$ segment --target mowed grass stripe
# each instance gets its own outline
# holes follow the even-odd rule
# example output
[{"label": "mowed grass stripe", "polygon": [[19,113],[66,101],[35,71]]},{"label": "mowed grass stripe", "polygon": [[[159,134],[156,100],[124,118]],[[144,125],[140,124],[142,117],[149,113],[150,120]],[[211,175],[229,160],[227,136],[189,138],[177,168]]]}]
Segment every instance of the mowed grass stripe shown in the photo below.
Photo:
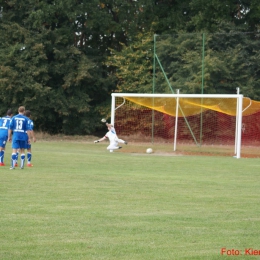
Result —
[{"label": "mowed grass stripe", "polygon": [[[236,159],[229,157],[180,156],[156,154],[156,146],[153,147],[155,154],[147,155],[143,145],[125,145],[122,150],[112,153],[106,152],[106,144],[99,144],[72,142],[38,142],[33,145],[33,160],[34,167],[21,170],[10,171],[8,166],[1,167],[0,203],[0,223],[1,227],[0,246],[0,259],[205,259],[231,259],[226,256],[221,256],[220,251],[222,247],[238,249],[242,251],[248,247],[259,249],[260,211],[258,207],[259,195],[259,159]],[[8,151],[8,146],[5,159],[8,165]]]}]

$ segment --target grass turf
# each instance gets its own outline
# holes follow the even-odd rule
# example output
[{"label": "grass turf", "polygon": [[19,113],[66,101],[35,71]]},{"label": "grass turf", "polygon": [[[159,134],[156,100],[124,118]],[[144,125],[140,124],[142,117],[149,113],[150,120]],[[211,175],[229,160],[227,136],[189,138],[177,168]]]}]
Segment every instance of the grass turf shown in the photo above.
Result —
[{"label": "grass turf", "polygon": [[[6,166],[0,168],[1,181],[0,186],[0,224],[1,228],[0,243],[0,260],[33,259],[112,259],[131,259],[135,260],[142,259],[241,259],[245,258],[245,249],[250,248],[260,250],[259,241],[260,218],[259,199],[260,168],[259,159],[236,159],[232,157],[196,156],[174,156],[170,154],[157,154],[154,146],[155,153],[149,156],[143,152],[146,148],[137,144],[124,146],[122,150],[112,153],[107,152],[105,143],[96,144],[84,142],[40,142],[33,144],[33,167],[9,171],[10,151],[8,146],[5,158]],[[238,250],[241,257],[221,255],[221,248]]]}]

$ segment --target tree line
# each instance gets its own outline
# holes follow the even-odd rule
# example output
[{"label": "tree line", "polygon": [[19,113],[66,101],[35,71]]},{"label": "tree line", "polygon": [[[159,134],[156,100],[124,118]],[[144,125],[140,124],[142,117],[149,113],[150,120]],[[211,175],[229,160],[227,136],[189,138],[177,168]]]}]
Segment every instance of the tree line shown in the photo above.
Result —
[{"label": "tree line", "polygon": [[[181,93],[201,93],[202,84],[204,93],[233,93],[236,87],[240,87],[243,94],[258,101],[260,93],[260,53],[259,49],[260,5],[259,0],[153,0],[44,0],[0,0],[0,72],[0,111],[3,115],[9,107],[16,111],[20,104],[31,110],[35,124],[35,129],[53,134],[61,133],[68,134],[90,134],[102,127],[99,119],[109,115],[112,92],[150,93],[154,91],[152,84],[155,76],[156,93],[170,92],[162,71],[156,62],[156,73],[154,74],[154,54],[156,54],[172,87],[181,89]],[[205,52],[202,61],[202,46]]]}]

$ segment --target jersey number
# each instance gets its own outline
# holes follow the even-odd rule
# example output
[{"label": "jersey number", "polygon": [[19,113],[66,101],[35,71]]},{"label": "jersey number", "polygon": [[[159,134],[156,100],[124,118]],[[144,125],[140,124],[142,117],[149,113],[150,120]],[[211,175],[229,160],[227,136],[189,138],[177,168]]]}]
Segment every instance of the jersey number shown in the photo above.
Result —
[{"label": "jersey number", "polygon": [[3,122],[2,126],[5,127],[6,125],[8,120],[6,119],[4,119]]},{"label": "jersey number", "polygon": [[23,120],[16,120],[16,128],[17,130],[21,130],[23,126]]}]

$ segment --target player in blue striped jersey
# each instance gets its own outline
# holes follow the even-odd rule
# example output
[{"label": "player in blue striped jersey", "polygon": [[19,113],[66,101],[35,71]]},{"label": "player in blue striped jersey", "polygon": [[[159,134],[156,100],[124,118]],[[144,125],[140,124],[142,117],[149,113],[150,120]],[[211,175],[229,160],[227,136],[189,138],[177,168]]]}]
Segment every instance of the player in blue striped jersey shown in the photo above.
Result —
[{"label": "player in blue striped jersey", "polygon": [[10,108],[7,112],[7,115],[1,118],[0,119],[0,166],[5,166],[4,161],[5,149],[8,138],[8,132],[9,126],[11,119],[12,115],[12,111]]},{"label": "player in blue striped jersey", "polygon": [[[32,120],[31,119],[31,112],[30,110],[26,110],[25,113],[25,115],[28,119],[28,124],[31,131],[31,135],[33,142],[36,142],[36,140],[33,129],[34,129],[34,124]],[[27,142],[27,165],[28,167],[32,167],[33,165],[31,163],[32,153],[31,146],[31,142]]]},{"label": "player in blue striped jersey", "polygon": [[27,134],[29,137],[28,142],[30,142],[31,132],[30,127],[29,129],[28,119],[24,114],[25,110],[25,106],[20,106],[18,110],[18,114],[12,117],[9,127],[8,134],[8,140],[11,141],[12,139],[12,147],[11,166],[11,170],[15,169],[16,158],[16,154],[18,150],[20,150],[21,156],[21,163],[20,168],[23,169],[24,167],[25,155],[24,151],[27,147]]}]

